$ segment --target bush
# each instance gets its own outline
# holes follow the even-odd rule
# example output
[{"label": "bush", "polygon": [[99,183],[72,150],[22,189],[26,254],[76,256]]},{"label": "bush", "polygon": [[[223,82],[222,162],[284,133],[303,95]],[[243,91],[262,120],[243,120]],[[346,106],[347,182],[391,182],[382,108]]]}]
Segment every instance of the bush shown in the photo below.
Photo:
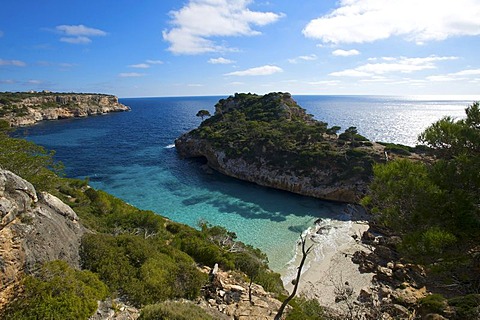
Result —
[{"label": "bush", "polygon": [[446,300],[442,295],[438,294],[432,294],[420,299],[419,298],[419,303],[422,308],[423,309],[429,313],[436,313],[440,314],[443,312],[447,305]]},{"label": "bush", "polygon": [[469,295],[452,298],[448,300],[448,304],[455,308],[456,315],[456,319],[469,320],[476,320],[480,318],[480,294],[469,294]]},{"label": "bush", "polygon": [[313,299],[309,300],[303,297],[298,297],[293,299],[290,303],[292,310],[286,315],[286,320],[321,320],[326,319],[324,315],[324,311],[317,300]]},{"label": "bush", "polygon": [[148,305],[143,308],[140,316],[139,320],[213,320],[213,318],[209,315],[201,308],[190,303],[176,302],[167,301],[162,303],[152,305]]},{"label": "bush", "polygon": [[81,255],[84,267],[98,273],[101,279],[114,291],[119,291],[127,296],[131,302],[138,306],[155,303],[169,299],[178,298],[193,299],[199,295],[201,286],[206,282],[206,276],[197,270],[195,263],[189,256],[182,252],[173,248],[166,247],[154,240],[149,240],[138,236],[125,234],[116,236],[88,234],[83,237]]},{"label": "bush", "polygon": [[100,281],[96,275],[88,271],[81,271],[75,270],[68,266],[66,262],[62,261],[53,261],[45,264],[38,275],[27,277],[24,282],[24,292],[19,299],[12,303],[7,309],[4,318],[9,319],[88,319],[94,312],[97,308],[97,300],[102,300],[106,298],[108,291],[106,286]]}]

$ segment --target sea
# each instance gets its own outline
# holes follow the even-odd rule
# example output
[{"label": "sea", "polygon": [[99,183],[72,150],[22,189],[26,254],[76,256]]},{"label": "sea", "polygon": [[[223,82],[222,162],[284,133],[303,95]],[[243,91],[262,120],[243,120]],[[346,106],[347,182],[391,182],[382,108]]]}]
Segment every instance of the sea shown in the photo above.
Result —
[{"label": "sea", "polygon": [[[321,260],[326,250],[333,250],[346,241],[351,241],[349,209],[347,205],[305,197],[248,183],[207,170],[197,161],[178,158],[173,141],[184,133],[198,126],[202,120],[195,115],[199,109],[207,109],[213,114],[215,105],[223,96],[188,97],[122,98],[120,102],[131,107],[131,112],[113,113],[105,115],[63,120],[47,121],[17,130],[16,134],[45,147],[56,151],[55,158],[64,163],[66,176],[74,178],[89,178],[90,184],[95,188],[104,190],[139,208],[153,211],[170,219],[198,228],[199,221],[222,226],[236,233],[239,240],[258,248],[268,255],[270,268],[282,274],[285,283],[293,279],[300,235],[311,234],[320,229],[320,239],[315,246],[315,260]],[[474,97],[420,96],[322,96],[292,96],[297,102],[318,120],[325,122],[330,126],[339,125],[343,130],[352,126],[356,127],[359,133],[374,141],[392,142],[412,146],[416,145],[418,135],[433,122],[447,116],[459,119],[465,117],[465,109],[474,101]]]}]

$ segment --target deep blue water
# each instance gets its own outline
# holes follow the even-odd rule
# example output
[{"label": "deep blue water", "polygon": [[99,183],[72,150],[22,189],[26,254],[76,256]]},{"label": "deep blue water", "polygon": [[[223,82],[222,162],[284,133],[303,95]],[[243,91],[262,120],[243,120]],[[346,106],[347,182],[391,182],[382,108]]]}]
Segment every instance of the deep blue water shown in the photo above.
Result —
[{"label": "deep blue water", "polygon": [[[272,269],[282,270],[293,257],[296,241],[300,233],[313,225],[318,218],[343,219],[344,205],[312,199],[261,187],[217,174],[206,173],[196,161],[179,159],[173,146],[175,138],[199,125],[200,119],[194,115],[201,109],[206,109],[213,113],[215,104],[221,97],[181,97],[177,98],[148,98],[120,99],[121,102],[131,107],[133,111],[76,119],[44,122],[18,131],[29,139],[50,149],[56,150],[56,158],[65,164],[67,176],[81,178],[89,176],[92,186],[105,190],[140,208],[152,210],[174,220],[194,226],[201,220],[224,226],[237,233],[239,239],[260,248],[268,254]],[[375,141],[379,140],[414,145],[418,134],[428,125],[445,115],[463,117],[465,107],[473,101],[460,100],[419,99],[394,97],[340,96],[296,96],[296,101],[317,119],[343,127],[356,126],[360,133]]]}]

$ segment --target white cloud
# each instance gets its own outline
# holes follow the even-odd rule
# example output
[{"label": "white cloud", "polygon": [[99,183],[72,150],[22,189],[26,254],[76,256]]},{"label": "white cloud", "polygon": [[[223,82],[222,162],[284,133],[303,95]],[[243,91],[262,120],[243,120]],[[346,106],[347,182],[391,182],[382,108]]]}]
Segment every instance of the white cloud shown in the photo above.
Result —
[{"label": "white cloud", "polygon": [[14,80],[10,79],[6,79],[4,80],[0,80],[0,83],[3,84],[14,84],[17,82]]},{"label": "white cloud", "polygon": [[329,75],[333,76],[354,77],[364,77],[372,75],[369,73],[353,69],[348,69],[346,70],[335,72],[330,73]]},{"label": "white cloud", "polygon": [[79,36],[75,37],[61,37],[59,41],[73,44],[87,44],[92,42],[90,38],[83,36]]},{"label": "white cloud", "polygon": [[307,37],[321,40],[325,43],[363,43],[386,39],[393,36],[400,36],[409,41],[414,41],[418,43],[423,43],[427,41],[438,41],[457,36],[473,36],[480,35],[480,20],[478,16],[480,9],[480,0],[458,0],[454,1],[442,0],[341,0],[337,9],[330,13],[310,21],[303,30],[303,34]]},{"label": "white cloud", "polygon": [[288,59],[289,62],[293,64],[299,63],[301,61],[312,61],[317,60],[317,56],[314,54],[311,54],[309,55],[298,56],[298,57],[292,59]]},{"label": "white cloud", "polygon": [[454,75],[461,76],[478,75],[480,75],[480,69],[470,69],[466,70],[463,70],[455,73]]},{"label": "white cloud", "polygon": [[256,67],[252,68],[241,71],[237,71],[225,74],[227,76],[262,76],[269,75],[281,72],[284,70],[277,66],[269,65],[264,65],[266,66]]},{"label": "white cloud", "polygon": [[202,87],[205,85],[201,84],[191,83],[193,84],[189,84],[186,86],[191,87]]},{"label": "white cloud", "polygon": [[426,78],[427,80],[437,82],[443,82],[460,81],[464,80],[469,79],[470,76],[476,76],[480,75],[480,69],[467,69],[460,71],[456,72],[447,74],[433,75]]},{"label": "white cloud", "polygon": [[348,50],[343,50],[339,49],[332,52],[332,55],[336,56],[340,56],[344,57],[351,56],[359,55],[360,53],[359,51],[354,49]]},{"label": "white cloud", "polygon": [[213,64],[231,64],[235,62],[235,61],[221,57],[217,58],[212,58],[208,60],[208,63]]},{"label": "white cloud", "polygon": [[4,33],[4,32],[0,30],[0,38],[3,37]]},{"label": "white cloud", "polygon": [[70,68],[75,66],[75,64],[67,63],[61,63],[46,61],[39,61],[36,63],[40,66],[47,67],[59,67],[65,69]]},{"label": "white cloud", "polygon": [[92,28],[81,25],[60,25],[55,27],[56,31],[63,35],[60,39],[60,41],[73,44],[87,44],[92,41],[89,37],[102,36],[106,36],[107,34],[106,32],[99,29]]},{"label": "white cloud", "polygon": [[337,85],[341,83],[339,80],[323,80],[321,81],[317,81],[307,82],[308,84],[313,85],[320,85],[329,86],[333,86]]},{"label": "white cloud", "polygon": [[22,67],[26,66],[26,63],[22,61],[18,60],[8,60],[0,59],[0,66],[13,66]]},{"label": "white cloud", "polygon": [[119,77],[125,78],[134,77],[141,77],[146,75],[143,73],[129,72],[131,73],[121,73],[120,72]]},{"label": "white cloud", "polygon": [[244,36],[251,36],[260,34],[259,31],[252,29],[252,26],[263,26],[275,22],[284,15],[271,12],[250,11],[247,7],[253,0],[190,0],[184,7],[177,11],[170,11],[172,29],[163,31],[163,39],[171,44],[168,50],[176,54],[197,54],[209,52],[215,52],[227,50],[225,46],[216,44],[216,42],[209,39],[213,37]]},{"label": "white cloud", "polygon": [[[416,58],[401,57],[397,58],[389,57],[384,57],[380,59],[384,62],[372,63],[368,63],[355,68],[331,73],[332,76],[339,76],[360,77],[378,75],[389,73],[410,73],[418,71],[437,68],[434,62],[449,60],[454,60],[458,57],[450,57],[428,56],[430,57]],[[369,61],[376,61],[379,59],[369,59]]]},{"label": "white cloud", "polygon": [[454,76],[448,75],[435,75],[433,76],[429,76],[425,78],[429,81],[436,82],[445,82],[454,81],[458,79]]},{"label": "white cloud", "polygon": [[28,80],[26,83],[30,85],[38,85],[43,84],[43,81],[34,79],[30,79],[32,80]]},{"label": "white cloud", "polygon": [[145,69],[150,68],[150,65],[146,63],[139,63],[141,64],[136,64],[130,65],[128,66],[132,68],[136,68]]},{"label": "white cloud", "polygon": [[164,62],[160,60],[146,60],[146,63],[151,64],[149,65],[156,64],[163,64]]}]

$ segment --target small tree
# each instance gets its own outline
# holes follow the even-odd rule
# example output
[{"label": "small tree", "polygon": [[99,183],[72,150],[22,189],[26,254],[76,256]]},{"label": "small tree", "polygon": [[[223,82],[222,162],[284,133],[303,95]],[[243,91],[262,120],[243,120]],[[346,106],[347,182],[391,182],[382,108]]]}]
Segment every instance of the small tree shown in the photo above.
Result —
[{"label": "small tree", "polygon": [[201,117],[202,121],[204,120],[204,117],[210,117],[211,115],[209,111],[207,110],[201,109],[203,110],[199,110],[196,115],[197,117]]},{"label": "small tree", "polygon": [[249,278],[249,300],[252,304],[252,285],[255,280],[261,272],[262,265],[262,261],[257,257],[247,252],[239,254],[237,258],[236,266],[246,274]]},{"label": "small tree", "polygon": [[301,235],[302,251],[302,258],[299,266],[293,291],[292,292],[285,300],[282,304],[277,313],[274,319],[276,320],[280,320],[284,311],[285,308],[291,300],[295,297],[298,287],[300,279],[302,269],[306,259],[311,250],[314,244],[310,245],[307,249],[305,249],[306,241],[306,236],[304,239]]}]

